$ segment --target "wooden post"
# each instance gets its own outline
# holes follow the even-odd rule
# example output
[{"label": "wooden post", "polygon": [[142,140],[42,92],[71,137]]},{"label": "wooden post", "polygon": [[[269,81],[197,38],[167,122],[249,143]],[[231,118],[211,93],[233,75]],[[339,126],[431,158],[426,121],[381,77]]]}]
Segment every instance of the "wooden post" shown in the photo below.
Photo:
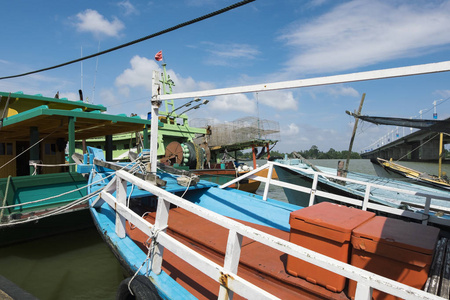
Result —
[{"label": "wooden post", "polygon": [[[116,177],[116,201],[121,204],[126,205],[127,193],[127,181],[117,176]],[[125,238],[126,234],[126,218],[116,211],[115,232],[119,238]]]},{"label": "wooden post", "polygon": [[[76,118],[74,117],[69,117],[68,124],[68,149],[69,159],[69,163],[74,163],[74,161],[72,157],[75,152],[75,126]],[[76,166],[74,165],[70,165],[69,168],[70,172],[75,172],[76,170]]]},{"label": "wooden post", "polygon": [[243,236],[235,231],[230,229],[228,237],[226,252],[224,263],[224,273],[221,278],[221,282],[218,299],[232,299],[234,293],[228,288],[227,283],[227,276],[228,272],[232,273],[237,274],[238,270],[239,262],[241,251]]},{"label": "wooden post", "polygon": [[[38,127],[32,126],[34,127],[30,127],[30,146],[35,145],[29,150],[30,156],[29,160],[38,163],[40,159],[40,157],[39,144],[35,144],[39,141],[39,134]],[[35,168],[35,167],[31,165],[29,167],[30,175],[34,174]]]},{"label": "wooden post", "polygon": [[252,152],[253,164],[253,168],[256,169],[256,164],[257,166],[256,161],[256,156],[255,149],[255,145],[252,145]]},{"label": "wooden post", "polygon": [[[347,157],[345,168],[344,172],[343,177],[346,177],[348,170],[350,157],[353,145],[355,135],[358,124],[359,118],[355,117],[355,122],[351,139],[349,147],[349,151]],[[360,115],[364,101],[365,97],[365,93],[363,93],[358,110],[357,115]]]},{"label": "wooden post", "polygon": [[[161,197],[158,197],[158,203],[156,215],[154,228],[155,232],[160,231],[160,230],[165,232],[168,224],[169,211],[170,207],[170,202],[165,200]],[[158,275],[161,273],[162,268],[163,254],[164,250],[164,246],[158,243],[156,247],[155,253],[153,258],[152,269],[153,272]]]}]

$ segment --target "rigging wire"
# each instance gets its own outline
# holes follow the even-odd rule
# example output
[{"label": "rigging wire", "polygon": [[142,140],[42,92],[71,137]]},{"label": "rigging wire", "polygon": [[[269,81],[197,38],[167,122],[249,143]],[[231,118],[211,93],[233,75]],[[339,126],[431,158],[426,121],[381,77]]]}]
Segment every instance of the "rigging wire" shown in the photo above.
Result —
[{"label": "rigging wire", "polygon": [[155,33],[149,35],[121,45],[99,52],[54,66],[41,69],[20,74],[1,77],[0,76],[0,80],[9,79],[14,78],[21,77],[46,71],[58,68],[65,66],[95,57],[127,47],[141,42],[164,34],[201,21],[223,13],[254,1],[256,0],[245,0],[236,3],[229,6],[213,12],[180,24],[174,26]]}]

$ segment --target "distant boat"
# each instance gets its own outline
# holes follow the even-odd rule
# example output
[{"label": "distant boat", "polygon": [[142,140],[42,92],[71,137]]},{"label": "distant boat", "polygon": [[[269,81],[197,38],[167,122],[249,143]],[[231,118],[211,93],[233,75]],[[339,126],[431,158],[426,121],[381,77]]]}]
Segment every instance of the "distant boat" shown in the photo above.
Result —
[{"label": "distant boat", "polygon": [[418,171],[401,165],[393,162],[392,160],[387,160],[380,158],[372,158],[370,160],[373,165],[377,175],[382,177],[391,178],[395,178],[401,180],[407,180],[411,182],[424,185],[442,189],[450,191],[450,182],[446,179],[435,175],[431,175],[427,173]]},{"label": "distant boat", "polygon": [[[416,209],[425,205],[426,199],[422,194],[432,194],[446,198],[450,198],[450,190],[441,189],[431,186],[426,186],[411,182],[355,172],[348,172],[345,178],[338,175],[338,169],[320,166],[311,166],[300,159],[286,159],[282,160],[276,160],[275,169],[280,179],[286,182],[302,186],[310,186],[314,184],[316,190],[329,192],[347,197],[362,199],[367,198],[375,202],[397,208],[404,207],[408,207],[411,209]],[[310,196],[302,192],[287,188],[283,188],[289,203],[300,205],[305,207],[310,205]],[[436,199],[431,204],[435,207],[450,211],[450,202],[447,200],[440,200]],[[396,189],[409,190],[412,194],[400,194],[390,188]],[[373,186],[368,194],[364,185],[369,185]],[[316,201],[323,201],[322,197],[316,195]],[[292,168],[284,168],[279,165],[285,165],[292,166]]]}]

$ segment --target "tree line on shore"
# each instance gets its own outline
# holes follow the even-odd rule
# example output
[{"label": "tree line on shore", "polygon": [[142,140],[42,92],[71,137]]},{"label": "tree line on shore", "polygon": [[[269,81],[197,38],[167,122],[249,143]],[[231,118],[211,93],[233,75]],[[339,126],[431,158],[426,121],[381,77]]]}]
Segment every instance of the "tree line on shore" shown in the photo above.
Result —
[{"label": "tree line on shore", "polygon": [[[331,148],[326,152],[320,151],[316,145],[314,145],[308,150],[294,151],[290,153],[282,153],[275,150],[270,150],[270,157],[278,157],[283,158],[287,155],[288,158],[295,158],[297,153],[298,154],[307,159],[346,159],[348,155],[349,151],[348,150],[338,151],[332,148]],[[242,151],[238,151],[238,159],[252,159],[252,151],[244,153]],[[355,152],[351,152],[350,159],[360,159],[361,157],[359,153]],[[260,157],[262,159],[267,159],[267,152]]]}]

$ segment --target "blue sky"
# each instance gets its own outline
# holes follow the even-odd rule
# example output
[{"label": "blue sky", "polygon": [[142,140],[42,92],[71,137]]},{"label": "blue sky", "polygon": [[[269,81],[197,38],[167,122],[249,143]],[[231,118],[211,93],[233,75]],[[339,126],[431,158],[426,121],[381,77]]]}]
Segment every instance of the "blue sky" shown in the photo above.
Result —
[{"label": "blue sky", "polygon": [[[111,114],[136,113],[144,117],[150,109],[151,83],[152,70],[161,69],[161,64],[154,60],[154,55],[162,49],[169,74],[176,84],[173,91],[180,92],[307,78],[445,61],[450,59],[450,1],[399,1],[257,0],[251,3],[218,16],[108,54],[58,69],[19,78],[0,80],[0,90],[7,92],[20,91],[52,97],[58,91],[70,100],[78,99],[78,89],[82,88],[89,102],[106,106]],[[366,93],[362,114],[398,117],[415,117],[432,118],[433,102],[437,101],[438,119],[450,117],[450,73],[442,73],[415,77],[384,80],[212,98],[208,104],[188,113],[190,119],[208,119],[217,123],[231,121],[248,116],[280,122],[280,141],[274,149],[283,152],[307,150],[316,145],[322,151],[347,149],[355,120],[344,113],[358,108],[362,94]],[[239,1],[208,0],[135,1],[8,1],[3,3],[2,28],[2,45],[0,49],[0,77],[19,74],[55,65],[95,53],[140,38],[225,7]],[[364,123],[359,126],[353,150],[360,151],[372,146],[384,135],[398,129]],[[177,100],[179,105],[186,102]],[[405,130],[399,129],[400,136]]]}]

